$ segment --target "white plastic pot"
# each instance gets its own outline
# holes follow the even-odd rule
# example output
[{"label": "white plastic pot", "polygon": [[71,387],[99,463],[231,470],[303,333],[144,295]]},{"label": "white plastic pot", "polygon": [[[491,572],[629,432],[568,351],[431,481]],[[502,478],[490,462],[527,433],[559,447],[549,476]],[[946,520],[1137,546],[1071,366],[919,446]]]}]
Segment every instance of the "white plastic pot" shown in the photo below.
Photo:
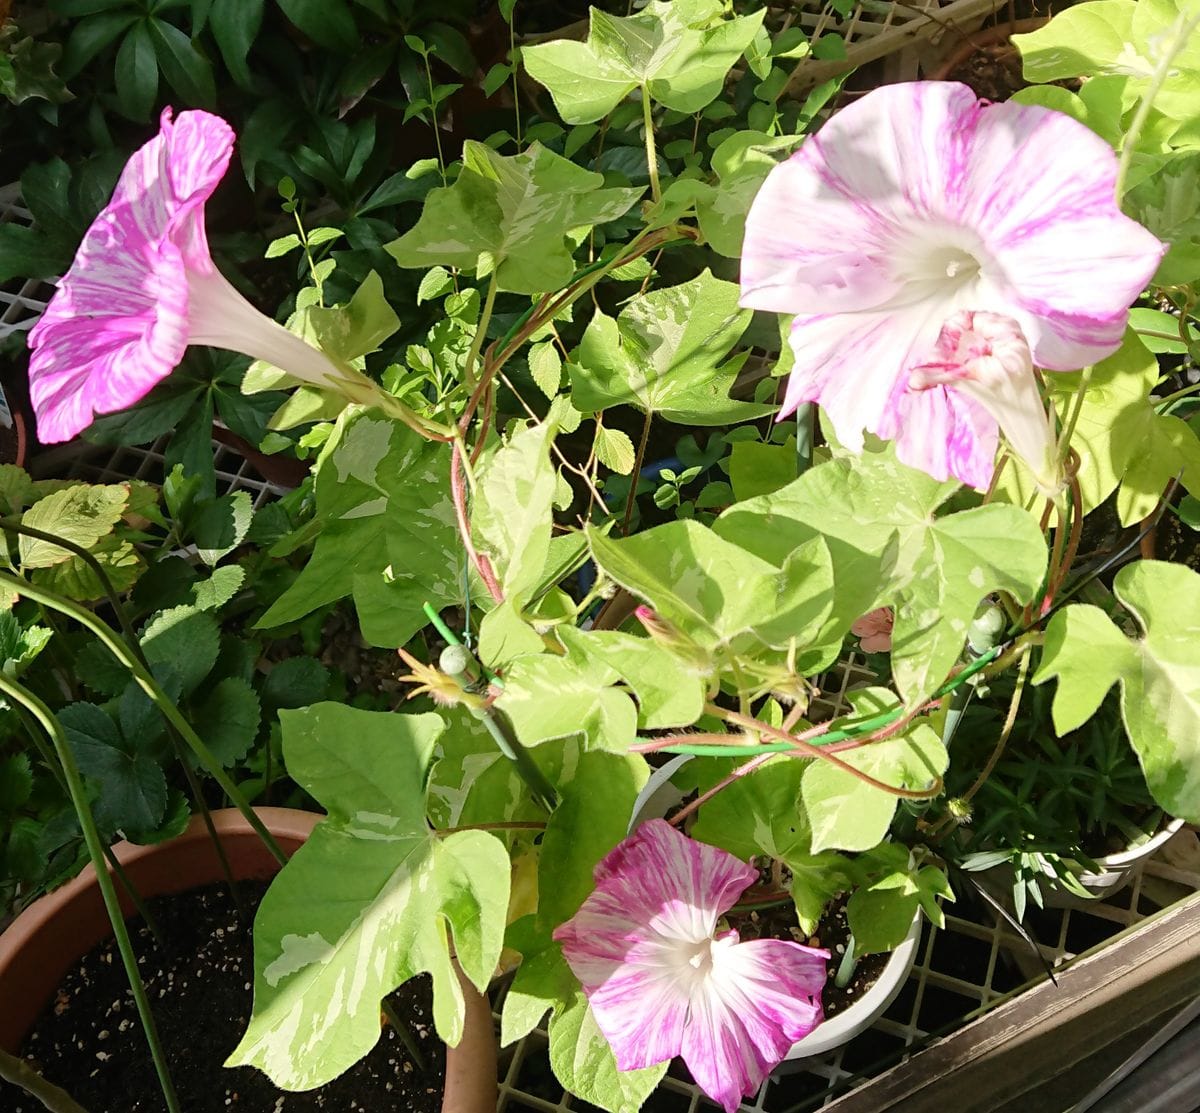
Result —
[{"label": "white plastic pot", "polygon": [[[786,1062],[823,1055],[839,1047],[873,1025],[900,992],[914,963],[921,934],[922,914],[918,907],[905,939],[891,954],[878,979],[861,999],[823,1023],[794,1045],[785,1057]],[[652,773],[635,803],[629,829],[631,833],[643,821],[662,816],[682,799],[682,794],[671,783],[671,777],[691,759],[691,755],[678,755]]]},{"label": "white plastic pot", "polygon": [[[1095,899],[1102,899],[1120,890],[1129,883],[1136,868],[1160,849],[1184,826],[1184,820],[1176,818],[1169,821],[1152,837],[1135,848],[1096,858],[1099,870],[1082,872],[1076,876],[1079,882]],[[1043,886],[1045,902],[1049,907],[1061,907],[1074,904],[1080,899],[1064,886],[1052,880]]]}]

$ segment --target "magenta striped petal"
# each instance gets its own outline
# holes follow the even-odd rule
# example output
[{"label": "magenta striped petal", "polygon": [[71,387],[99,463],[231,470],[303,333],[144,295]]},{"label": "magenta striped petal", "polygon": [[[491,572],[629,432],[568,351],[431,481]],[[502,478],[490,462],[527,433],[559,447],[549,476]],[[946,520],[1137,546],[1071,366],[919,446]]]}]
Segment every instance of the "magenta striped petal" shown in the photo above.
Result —
[{"label": "magenta striped petal", "polygon": [[1130,306],[1157,267],[1165,246],[1120,211],[1114,199],[1117,158],[1105,142],[1072,118],[1040,107],[979,102],[967,87],[954,83],[919,82],[879,87],[835,115],[814,138],[768,176],[748,215],[742,262],[742,305],[795,315],[790,341],[796,357],[781,418],[804,400],[823,405],[843,445],[861,448],[864,430],[899,442],[901,457],[936,474],[986,486],[994,467],[995,425],[951,390],[930,390],[906,399],[911,371],[932,361],[943,325],[959,311],[1000,314],[1018,323],[1038,367],[1067,371],[1092,363],[1118,348]]},{"label": "magenta striped petal", "polygon": [[756,940],[740,943],[733,937],[716,940],[712,949],[712,970],[708,991],[694,996],[681,1054],[698,1085],[730,1113],[734,1113],[743,1095],[754,1093],[771,1070],[784,1058],[793,1044],[814,1029],[823,1019],[819,994],[825,980],[828,953],[783,940]]},{"label": "magenta striped petal", "polygon": [[110,202],[91,225],[48,307],[29,334],[31,399],[37,418],[38,436],[45,444],[67,440],[89,425],[95,415],[125,408],[138,400],[176,367],[189,342],[189,274],[213,272],[204,229],[203,206],[225,172],[232,150],[233,132],[223,120],[203,112],[184,112],[173,122],[170,108],[162,115],[160,133],[131,156]]},{"label": "magenta striped petal", "polygon": [[787,942],[738,943],[735,932],[713,939],[718,919],[756,878],[756,871],[724,851],[689,839],[663,820],[650,820],[616,848],[595,868],[596,887],[573,918],[555,931],[565,957],[587,994],[596,1022],[612,1046],[619,1070],[639,1069],[681,1054],[704,1090],[732,1111],[743,1094],[756,1087],[795,1042],[821,1021],[820,996],[828,953]]}]

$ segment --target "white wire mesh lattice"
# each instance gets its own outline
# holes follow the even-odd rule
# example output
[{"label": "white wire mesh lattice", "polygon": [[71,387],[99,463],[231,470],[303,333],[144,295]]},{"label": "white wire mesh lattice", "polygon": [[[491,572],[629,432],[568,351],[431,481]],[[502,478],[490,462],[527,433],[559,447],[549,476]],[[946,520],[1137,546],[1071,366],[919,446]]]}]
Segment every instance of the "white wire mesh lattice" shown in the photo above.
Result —
[{"label": "white wire mesh lattice", "polygon": [[[42,313],[54,289],[48,284],[39,280],[18,280],[0,285],[0,341],[14,332],[28,330]],[[15,183],[0,187],[0,224],[13,223],[29,226],[33,223],[32,215],[21,203],[19,186]]]},{"label": "white wire mesh lattice", "polygon": [[[95,483],[117,483],[135,479],[161,485],[167,471],[164,453],[167,438],[163,437],[149,446],[98,446],[80,442],[38,454],[37,476],[59,476]],[[255,509],[287,493],[287,488],[264,479],[249,462],[234,450],[214,439],[212,443],[217,495],[246,490],[250,495]]]}]

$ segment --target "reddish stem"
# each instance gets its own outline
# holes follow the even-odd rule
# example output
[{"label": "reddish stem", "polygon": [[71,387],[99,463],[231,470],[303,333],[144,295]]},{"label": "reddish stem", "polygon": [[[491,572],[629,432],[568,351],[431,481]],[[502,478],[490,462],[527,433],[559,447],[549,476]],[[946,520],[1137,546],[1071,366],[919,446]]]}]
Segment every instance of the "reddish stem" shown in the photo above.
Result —
[{"label": "reddish stem", "polygon": [[473,544],[467,513],[467,498],[462,465],[462,455],[460,442],[456,441],[453,446],[452,451],[450,480],[452,497],[458,528],[466,553],[496,604],[503,603],[504,596],[488,558],[484,555],[477,552]]}]

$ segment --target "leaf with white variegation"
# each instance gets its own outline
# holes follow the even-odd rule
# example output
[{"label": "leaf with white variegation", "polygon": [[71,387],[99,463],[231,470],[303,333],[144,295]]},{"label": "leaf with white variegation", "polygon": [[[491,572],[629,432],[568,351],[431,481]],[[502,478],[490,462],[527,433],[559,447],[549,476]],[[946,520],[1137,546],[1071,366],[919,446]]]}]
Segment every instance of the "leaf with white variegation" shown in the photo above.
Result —
[{"label": "leaf with white variegation", "polygon": [[565,39],[522,47],[521,59],[531,77],[548,88],[563,120],[574,125],[601,120],[636,88],[643,87],[662,105],[684,113],[696,113],[720,94],[726,75],[752,41],[762,23],[764,11],[725,20],[725,6],[717,0],[651,0],[636,14],[620,18],[592,6],[588,38],[582,43]]},{"label": "leaf with white variegation", "polygon": [[1083,604],[1071,605],[1053,616],[1048,625],[1041,664],[1032,681],[1036,684],[1058,678],[1052,711],[1055,728],[1061,735],[1078,728],[1096,713],[1113,683],[1120,683],[1122,715],[1126,733],[1139,759],[1151,793],[1164,811],[1192,822],[1200,822],[1200,575],[1185,566],[1157,561],[1142,561],[1123,567],[1115,578],[1113,592],[1138,625],[1140,635],[1129,639],[1099,607]]},{"label": "leaf with white variegation", "polygon": [[828,549],[819,537],[789,554],[781,570],[724,539],[700,523],[690,520],[668,523],[616,541],[589,527],[587,534],[595,562],[615,582],[651,604],[655,611],[701,648],[712,653],[752,653],[771,648],[787,648],[791,642],[801,650],[825,641],[821,636],[829,617],[834,574]]},{"label": "leaf with white variegation", "polygon": [[531,598],[532,592],[539,584],[549,551],[553,522],[552,505],[555,489],[555,473],[549,457],[555,429],[551,423],[543,423],[518,430],[512,437],[485,460],[476,488],[471,517],[472,532],[477,550],[489,557],[505,597],[518,609]]},{"label": "leaf with white variegation", "polygon": [[451,947],[469,981],[484,990],[500,956],[509,891],[509,858],[500,840],[477,829],[438,837],[426,823],[424,780],[443,724],[439,716],[375,713],[329,703],[280,714],[288,772],[329,812],[272,883],[255,919],[255,1007],[247,1030],[227,1065],[256,1065],[284,1089],[299,1090],[324,1085],[358,1061],[380,1039],[380,1001],[398,985],[421,972],[433,975],[435,1027],[447,1044],[457,1044],[463,1031],[464,1001],[451,960]]},{"label": "leaf with white variegation", "polygon": [[[806,767],[801,782],[801,798],[812,830],[811,848],[815,852],[831,849],[866,852],[884,839],[894,817],[900,797],[868,783],[827,760],[816,759]],[[936,795],[950,758],[937,732],[926,722],[916,722],[897,735],[837,753],[837,758],[884,785]],[[895,695],[882,688],[867,688],[847,694],[856,715],[870,715],[899,708]]]},{"label": "leaf with white variegation", "polygon": [[499,290],[530,294],[559,289],[570,281],[575,268],[570,232],[616,219],[631,207],[643,191],[629,188],[605,188],[603,175],[578,166],[535,142],[519,154],[503,157],[485,145],[469,139],[464,145],[463,168],[453,185],[434,189],[427,197],[417,225],[385,247],[402,267],[427,268],[438,264],[484,275],[494,271]]},{"label": "leaf with white variegation", "polygon": [[779,491],[740,503],[725,512],[713,528],[721,536],[773,562],[782,562],[794,548],[816,536],[823,536],[830,550],[834,572],[832,611],[843,630],[873,607],[890,603],[895,609],[892,656],[893,675],[908,707],[921,703],[943,682],[957,660],[980,601],[991,592],[1003,589],[1023,604],[1031,601],[1044,576],[1048,552],[1036,519],[1019,507],[991,504],[938,517],[938,511],[957,488],[897,462],[891,450],[824,462]]},{"label": "leaf with white variegation", "polygon": [[697,278],[673,287],[655,290],[630,300],[615,319],[597,309],[569,365],[573,405],[583,413],[593,413],[616,405],[629,405],[676,422],[708,426],[748,420],[773,412],[773,407],[730,399],[729,394],[746,355],[728,355],[750,323],[751,313],[738,307],[740,292],[737,284],[717,279],[706,269]]},{"label": "leaf with white variegation", "polygon": [[263,628],[294,622],[318,608],[353,595],[364,637],[371,644],[389,647],[403,645],[428,622],[421,606],[427,601],[438,608],[461,602],[463,558],[449,491],[449,447],[428,442],[402,424],[362,413],[343,419],[322,452],[316,469],[316,545],[302,573],[256,624]]}]

